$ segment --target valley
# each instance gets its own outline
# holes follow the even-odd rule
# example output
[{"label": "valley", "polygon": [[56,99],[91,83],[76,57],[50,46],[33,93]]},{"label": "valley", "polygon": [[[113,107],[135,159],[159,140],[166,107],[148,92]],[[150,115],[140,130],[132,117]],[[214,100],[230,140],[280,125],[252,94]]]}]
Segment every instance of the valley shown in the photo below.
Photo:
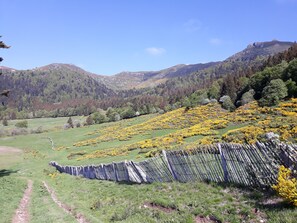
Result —
[{"label": "valley", "polygon": [[[241,177],[249,178],[235,181],[212,181],[202,175],[201,179],[184,183],[176,181],[165,182],[161,180],[124,181],[116,182],[83,178],[83,174],[74,177],[59,171],[49,163],[54,161],[64,166],[83,166],[104,164],[106,168],[118,162],[131,161],[138,165],[142,162],[151,165],[168,151],[180,151],[184,154],[198,153],[208,146],[220,143],[236,143],[223,145],[250,144],[274,140],[288,144],[297,142],[297,89],[296,85],[297,55],[297,45],[290,42],[269,41],[250,44],[247,48],[222,61],[202,64],[178,65],[159,71],[135,72],[124,72],[111,76],[96,75],[70,64],[52,64],[30,70],[16,70],[2,66],[1,87],[6,89],[2,95],[0,142],[0,191],[1,195],[0,202],[3,206],[0,213],[4,222],[58,222],[144,222],[281,222],[283,218],[288,222],[294,222],[297,216],[293,205],[295,197],[287,189],[288,181],[295,184],[288,176],[283,183],[264,185],[266,181],[255,175],[265,170],[251,171]],[[208,164],[210,157],[219,158],[216,152],[199,159],[203,160],[204,171],[217,169],[225,174],[221,179],[228,177],[221,162]],[[254,168],[246,164],[243,168],[238,164],[228,164],[229,171],[236,171],[235,176],[239,179],[242,168],[249,170]],[[276,164],[271,167],[271,178],[275,182],[277,170]],[[272,187],[283,193],[280,199]],[[262,183],[254,184],[257,178]],[[165,171],[173,170],[165,166]],[[147,169],[153,171],[153,165]],[[250,182],[245,185],[239,182]]]},{"label": "valley", "polygon": [[0,0],[0,35],[0,223],[144,223],[295,223],[297,218],[297,66],[296,0],[236,1],[172,1],[168,0],[156,1],[72,1]]},{"label": "valley", "polygon": [[[224,140],[228,142],[251,143],[263,139],[265,133],[273,131],[279,135],[280,139],[293,142],[297,139],[296,127],[291,123],[296,123],[297,101],[293,99],[282,103],[274,108],[265,107],[261,108],[254,103],[248,104],[233,112],[224,111],[217,103],[192,108],[187,112],[184,108],[163,114],[153,114],[109,123],[97,124],[75,128],[63,129],[63,125],[67,122],[67,118],[38,119],[28,120],[28,127],[35,126],[37,121],[42,124],[47,131],[40,133],[5,137],[0,139],[1,146],[12,147],[21,149],[23,153],[17,153],[12,157],[17,162],[4,162],[5,157],[1,160],[2,168],[0,180],[2,185],[1,194],[6,195],[1,197],[1,203],[6,204],[5,211],[1,213],[5,222],[9,222],[20,201],[27,184],[27,179],[34,181],[29,209],[32,222],[39,222],[46,218],[50,222],[56,221],[73,222],[76,215],[69,214],[55,204],[45,184],[54,192],[56,197],[67,209],[84,216],[87,222],[111,222],[115,221],[130,222],[138,222],[144,220],[151,222],[194,222],[198,219],[213,222],[217,219],[223,222],[261,221],[270,222],[279,222],[283,217],[288,222],[293,222],[296,217],[296,211],[270,192],[235,186],[200,182],[181,183],[177,182],[145,184],[129,184],[87,179],[59,173],[55,168],[49,166],[49,162],[54,160],[63,165],[84,165],[116,162],[126,160],[141,161],[153,156],[158,156],[160,150],[189,149],[205,144],[215,143]],[[49,142],[48,136],[54,141],[54,150]],[[13,199],[7,199],[14,193]],[[275,202],[272,206],[266,203]]]}]

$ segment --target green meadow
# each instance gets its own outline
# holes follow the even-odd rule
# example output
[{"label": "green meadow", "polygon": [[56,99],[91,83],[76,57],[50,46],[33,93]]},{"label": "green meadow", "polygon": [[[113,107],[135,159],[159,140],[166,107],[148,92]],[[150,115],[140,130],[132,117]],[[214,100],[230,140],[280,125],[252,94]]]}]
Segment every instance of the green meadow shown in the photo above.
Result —
[{"label": "green meadow", "polygon": [[[201,222],[205,221],[214,222],[295,222],[297,217],[297,210],[281,200],[272,192],[259,189],[239,187],[234,185],[222,185],[204,182],[178,183],[180,182],[144,184],[133,184],[119,183],[107,181],[91,180],[59,173],[47,163],[54,160],[63,165],[79,165],[107,163],[126,160],[140,161],[146,159],[145,153],[141,153],[141,149],[135,149],[126,154],[82,159],[82,154],[92,153],[93,151],[114,149],[141,141],[164,136],[171,134],[179,130],[178,128],[153,130],[148,130],[142,134],[133,135],[128,139],[122,140],[116,139],[80,147],[72,146],[75,143],[101,136],[105,130],[115,128],[119,131],[126,131],[127,127],[133,127],[151,120],[159,115],[147,115],[112,123],[107,123],[63,130],[63,125],[67,122],[67,118],[39,119],[28,120],[28,128],[42,127],[48,131],[37,134],[32,134],[4,137],[0,138],[0,146],[8,148],[0,155],[0,222],[11,222],[14,214],[25,191],[28,179],[33,180],[33,189],[29,209],[31,222],[76,222],[75,218],[64,211],[54,203],[43,184],[45,181],[55,192],[58,199],[69,207],[73,212],[82,214],[90,222]],[[186,143],[194,142],[204,136],[198,135],[186,138]],[[217,133],[221,135],[236,127],[228,125]],[[53,140],[55,149],[53,151],[48,136]],[[7,128],[13,127],[15,122],[11,122]],[[14,151],[10,147],[18,148],[22,151]],[[247,125],[242,123],[237,128]]]}]

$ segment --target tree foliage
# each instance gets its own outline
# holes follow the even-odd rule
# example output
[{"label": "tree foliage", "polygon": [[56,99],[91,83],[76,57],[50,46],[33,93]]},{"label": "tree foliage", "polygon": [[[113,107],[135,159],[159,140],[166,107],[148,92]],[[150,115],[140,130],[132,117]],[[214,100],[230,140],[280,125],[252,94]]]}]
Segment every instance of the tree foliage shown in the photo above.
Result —
[{"label": "tree foliage", "polygon": [[9,89],[15,89],[10,96],[9,106],[0,111],[0,119],[5,116],[10,117],[15,114],[16,118],[43,117],[66,117],[80,115],[89,116],[100,108],[105,111],[100,115],[92,115],[96,123],[104,121],[103,117],[106,112],[106,121],[114,121],[123,118],[134,117],[137,110],[141,114],[154,113],[160,111],[169,111],[184,106],[192,107],[201,104],[208,103],[213,99],[218,99],[227,94],[234,105],[238,106],[246,101],[252,100],[249,90],[254,89],[255,93],[254,97],[257,101],[263,97],[262,91],[273,79],[282,79],[285,83],[288,90],[288,97],[296,97],[297,93],[296,80],[296,60],[290,61],[297,57],[297,44],[295,44],[286,51],[270,57],[258,53],[264,49],[257,48],[254,53],[249,50],[249,57],[233,57],[221,62],[216,63],[190,74],[186,74],[182,77],[171,78],[155,87],[149,88],[124,90],[116,92],[106,87],[105,83],[99,81],[90,74],[80,72],[69,65],[55,65],[40,69],[21,71],[11,71],[0,77],[0,86],[5,86]]},{"label": "tree foliage", "polygon": [[222,97],[221,97],[219,101],[220,102],[222,103],[222,107],[227,110],[232,111],[236,110],[235,109],[235,107],[230,97],[231,96],[226,95]]},{"label": "tree foliage", "polygon": [[244,105],[249,103],[254,100],[254,97],[255,91],[252,89],[244,93],[241,99],[241,105]]},{"label": "tree foliage", "polygon": [[262,94],[262,89],[263,91],[264,87],[268,85],[270,81],[274,79],[278,79],[282,77],[283,73],[287,66],[287,62],[283,61],[283,62],[277,65],[272,67],[268,67],[263,70],[264,71],[258,72],[253,76],[252,77],[250,81],[250,85],[255,91],[255,98],[257,99],[261,98]]},{"label": "tree foliage", "polygon": [[[9,93],[10,93],[10,90],[4,89],[2,88],[5,87],[1,85],[3,85],[0,81],[0,98],[2,99],[4,98],[2,97],[7,98]],[[0,41],[0,48],[7,49],[11,47],[9,46],[8,46],[2,41]],[[4,100],[1,100],[2,105],[5,105]],[[3,60],[2,56],[1,58],[0,56],[0,62],[4,61]],[[2,74],[2,70],[0,70],[0,77]],[[0,38],[2,37],[1,35]]]},{"label": "tree foliage", "polygon": [[122,111],[121,116],[123,119],[135,117],[135,112],[132,107],[129,106],[127,107]]},{"label": "tree foliage", "polygon": [[218,99],[220,95],[220,86],[218,82],[216,80],[211,86],[208,91],[207,94],[208,94],[208,98],[213,99]]},{"label": "tree foliage", "polygon": [[283,80],[279,79],[274,79],[276,80],[271,80],[269,84],[264,88],[262,93],[262,97],[260,100],[260,104],[263,105],[270,106],[277,105],[280,101],[281,99],[285,98],[288,94],[288,90]]},{"label": "tree foliage", "polygon": [[92,118],[94,122],[94,123],[99,124],[103,123],[107,121],[107,118],[105,114],[98,112],[96,112],[92,114]]}]

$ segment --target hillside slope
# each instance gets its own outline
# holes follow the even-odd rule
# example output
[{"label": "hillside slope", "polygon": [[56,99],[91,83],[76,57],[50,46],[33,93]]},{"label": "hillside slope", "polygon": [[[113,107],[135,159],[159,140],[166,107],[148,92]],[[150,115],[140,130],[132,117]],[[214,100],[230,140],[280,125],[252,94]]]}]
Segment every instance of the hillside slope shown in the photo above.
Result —
[{"label": "hillside slope", "polygon": [[3,76],[0,80],[1,86],[6,86],[11,92],[8,103],[13,107],[17,107],[20,111],[24,108],[30,108],[35,103],[59,103],[63,101],[75,99],[93,99],[97,100],[105,97],[114,95],[114,92],[103,84],[95,80],[90,74],[75,66],[66,64],[52,64],[47,66],[30,70],[10,71],[4,70]]},{"label": "hillside slope", "polygon": [[24,109],[44,109],[43,104],[47,104],[47,108],[52,109],[50,105],[55,105],[63,103],[59,108],[65,108],[78,106],[87,100],[91,100],[93,105],[102,108],[126,106],[128,102],[134,104],[136,110],[138,105],[143,106],[153,105],[163,109],[168,104],[172,104],[182,101],[184,97],[188,96],[197,90],[209,87],[211,82],[227,75],[235,76],[241,73],[248,72],[252,74],[256,71],[260,70],[267,58],[289,48],[294,43],[290,42],[271,41],[269,42],[255,43],[250,45],[245,49],[221,62],[212,62],[204,64],[178,65],[159,71],[131,72],[123,72],[119,74],[111,76],[97,75],[86,71],[76,66],[68,64],[52,64],[30,70],[21,70],[7,69],[3,68],[3,74],[0,79],[0,87],[4,86],[11,91],[10,98],[0,99],[11,108],[17,108],[19,112]]},{"label": "hillside slope", "polygon": [[258,57],[263,57],[273,55],[286,50],[294,43],[290,42],[285,42],[274,40],[273,41],[265,42],[255,42],[251,44],[248,45],[244,50],[239,52],[228,58],[227,57],[227,61],[249,61],[254,59]]},{"label": "hillside slope", "polygon": [[105,84],[110,88],[118,91],[121,90],[127,90],[135,88],[140,89],[140,88],[153,87],[158,85],[158,84],[166,82],[166,81],[175,77],[185,77],[193,72],[202,70],[209,67],[213,66],[219,62],[210,62],[204,64],[198,63],[200,64],[193,64],[189,65],[181,64],[165,69],[158,71],[151,71],[129,72],[122,72],[118,74],[111,76],[97,76],[97,80],[101,81]]},{"label": "hillside slope", "polygon": [[[243,50],[229,57],[224,61],[216,63],[212,66],[191,73],[183,78],[172,78],[154,88],[153,93],[158,92],[162,96],[168,98],[173,103],[180,100],[181,96],[190,94],[197,90],[209,88],[213,82],[228,75],[234,79],[238,79],[243,76],[248,77],[252,76],[256,72],[262,70],[267,65],[267,60],[271,57],[287,50],[295,44],[292,42],[281,42],[276,40],[268,42],[261,42],[250,44]],[[274,61],[274,64],[280,63],[282,61]]]}]

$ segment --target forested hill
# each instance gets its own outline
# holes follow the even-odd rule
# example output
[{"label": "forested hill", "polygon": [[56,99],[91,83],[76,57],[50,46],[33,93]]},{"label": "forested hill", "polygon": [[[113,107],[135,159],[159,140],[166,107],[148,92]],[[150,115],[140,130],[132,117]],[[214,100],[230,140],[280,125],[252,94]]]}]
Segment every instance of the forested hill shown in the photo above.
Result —
[{"label": "forested hill", "polygon": [[190,65],[181,64],[165,69],[158,71],[154,71],[132,72],[122,72],[118,74],[111,76],[97,76],[97,80],[98,80],[105,84],[112,89],[116,91],[133,89],[134,88],[139,89],[149,87],[154,87],[161,83],[163,83],[175,77],[184,77],[194,72],[208,68],[214,66],[220,62],[210,62],[203,64],[202,63],[196,64],[188,64]]},{"label": "forested hill", "polygon": [[[192,82],[192,79],[198,76],[198,78],[206,76],[222,76],[235,70],[240,69],[244,69],[249,66],[258,64],[261,65],[262,60],[271,55],[287,50],[293,43],[291,42],[283,42],[274,40],[267,42],[256,42],[248,45],[244,50],[237,53],[228,58],[224,61],[218,62],[211,62],[203,64],[188,64],[190,65],[181,64],[165,69],[159,71],[129,72],[124,72],[111,76],[97,76],[97,79],[112,89],[117,91],[122,90],[128,90],[134,88],[139,89],[147,87],[154,87],[160,84],[164,84],[168,80],[168,84],[172,86],[171,80],[175,78],[180,78],[184,81],[188,79]],[[165,84],[165,89],[169,86]],[[193,74],[191,78],[189,74]]]},{"label": "forested hill", "polygon": [[7,86],[5,87],[11,91],[10,96],[7,100],[9,106],[18,108],[18,110],[27,109],[45,104],[58,104],[67,101],[71,101],[74,103],[79,104],[79,100],[73,101],[75,99],[83,99],[81,100],[92,99],[97,100],[115,95],[114,92],[103,84],[95,80],[92,75],[81,69],[75,66],[66,64],[53,64],[46,66],[30,70],[23,70],[17,71],[9,69],[4,70],[2,77],[0,78],[1,86]]},{"label": "forested hill", "polygon": [[[71,107],[77,109],[71,112],[71,115],[79,114],[88,114],[98,107],[105,109],[109,107],[117,108],[126,107],[132,107],[135,111],[140,110],[144,113],[149,113],[156,110],[155,108],[164,109],[178,107],[184,104],[185,98],[189,97],[195,92],[205,89],[211,88],[214,82],[220,85],[220,91],[210,97],[218,99],[218,97],[230,93],[228,83],[235,83],[236,87],[243,85],[235,82],[243,77],[248,78],[258,71],[263,70],[265,66],[274,65],[281,62],[282,59],[286,59],[286,55],[277,57],[278,53],[283,52],[295,43],[290,42],[270,41],[250,44],[247,48],[241,51],[221,62],[212,62],[204,64],[182,65],[177,65],[173,67],[159,71],[135,72],[125,72],[112,76],[95,75],[80,68],[73,65],[65,64],[52,64],[30,70],[16,70],[7,68],[3,69],[3,74],[0,78],[0,86],[10,90],[10,95],[8,98],[2,97],[1,100],[6,105],[1,107],[2,112],[9,108],[16,111],[59,110],[68,110],[58,115],[70,115],[68,111]],[[242,95],[235,93],[232,97],[234,103]],[[233,89],[233,91],[241,91],[242,89]]]},{"label": "forested hill", "polygon": [[[212,83],[217,80],[229,76],[234,79],[238,79],[242,77],[250,77],[256,72],[262,70],[267,65],[267,61],[275,55],[289,49],[294,43],[292,42],[282,42],[274,40],[275,41],[251,43],[245,49],[231,56],[225,60],[217,63],[211,66],[201,70],[198,70],[182,78],[176,78],[170,79],[163,83],[157,86],[152,90],[154,94],[158,94],[169,99],[171,104],[178,102],[185,96],[187,96],[200,89],[203,89],[211,87]],[[278,63],[281,61],[275,61],[269,65],[273,65]],[[225,79],[226,82],[230,81]],[[221,92],[223,95],[225,92]]]}]

